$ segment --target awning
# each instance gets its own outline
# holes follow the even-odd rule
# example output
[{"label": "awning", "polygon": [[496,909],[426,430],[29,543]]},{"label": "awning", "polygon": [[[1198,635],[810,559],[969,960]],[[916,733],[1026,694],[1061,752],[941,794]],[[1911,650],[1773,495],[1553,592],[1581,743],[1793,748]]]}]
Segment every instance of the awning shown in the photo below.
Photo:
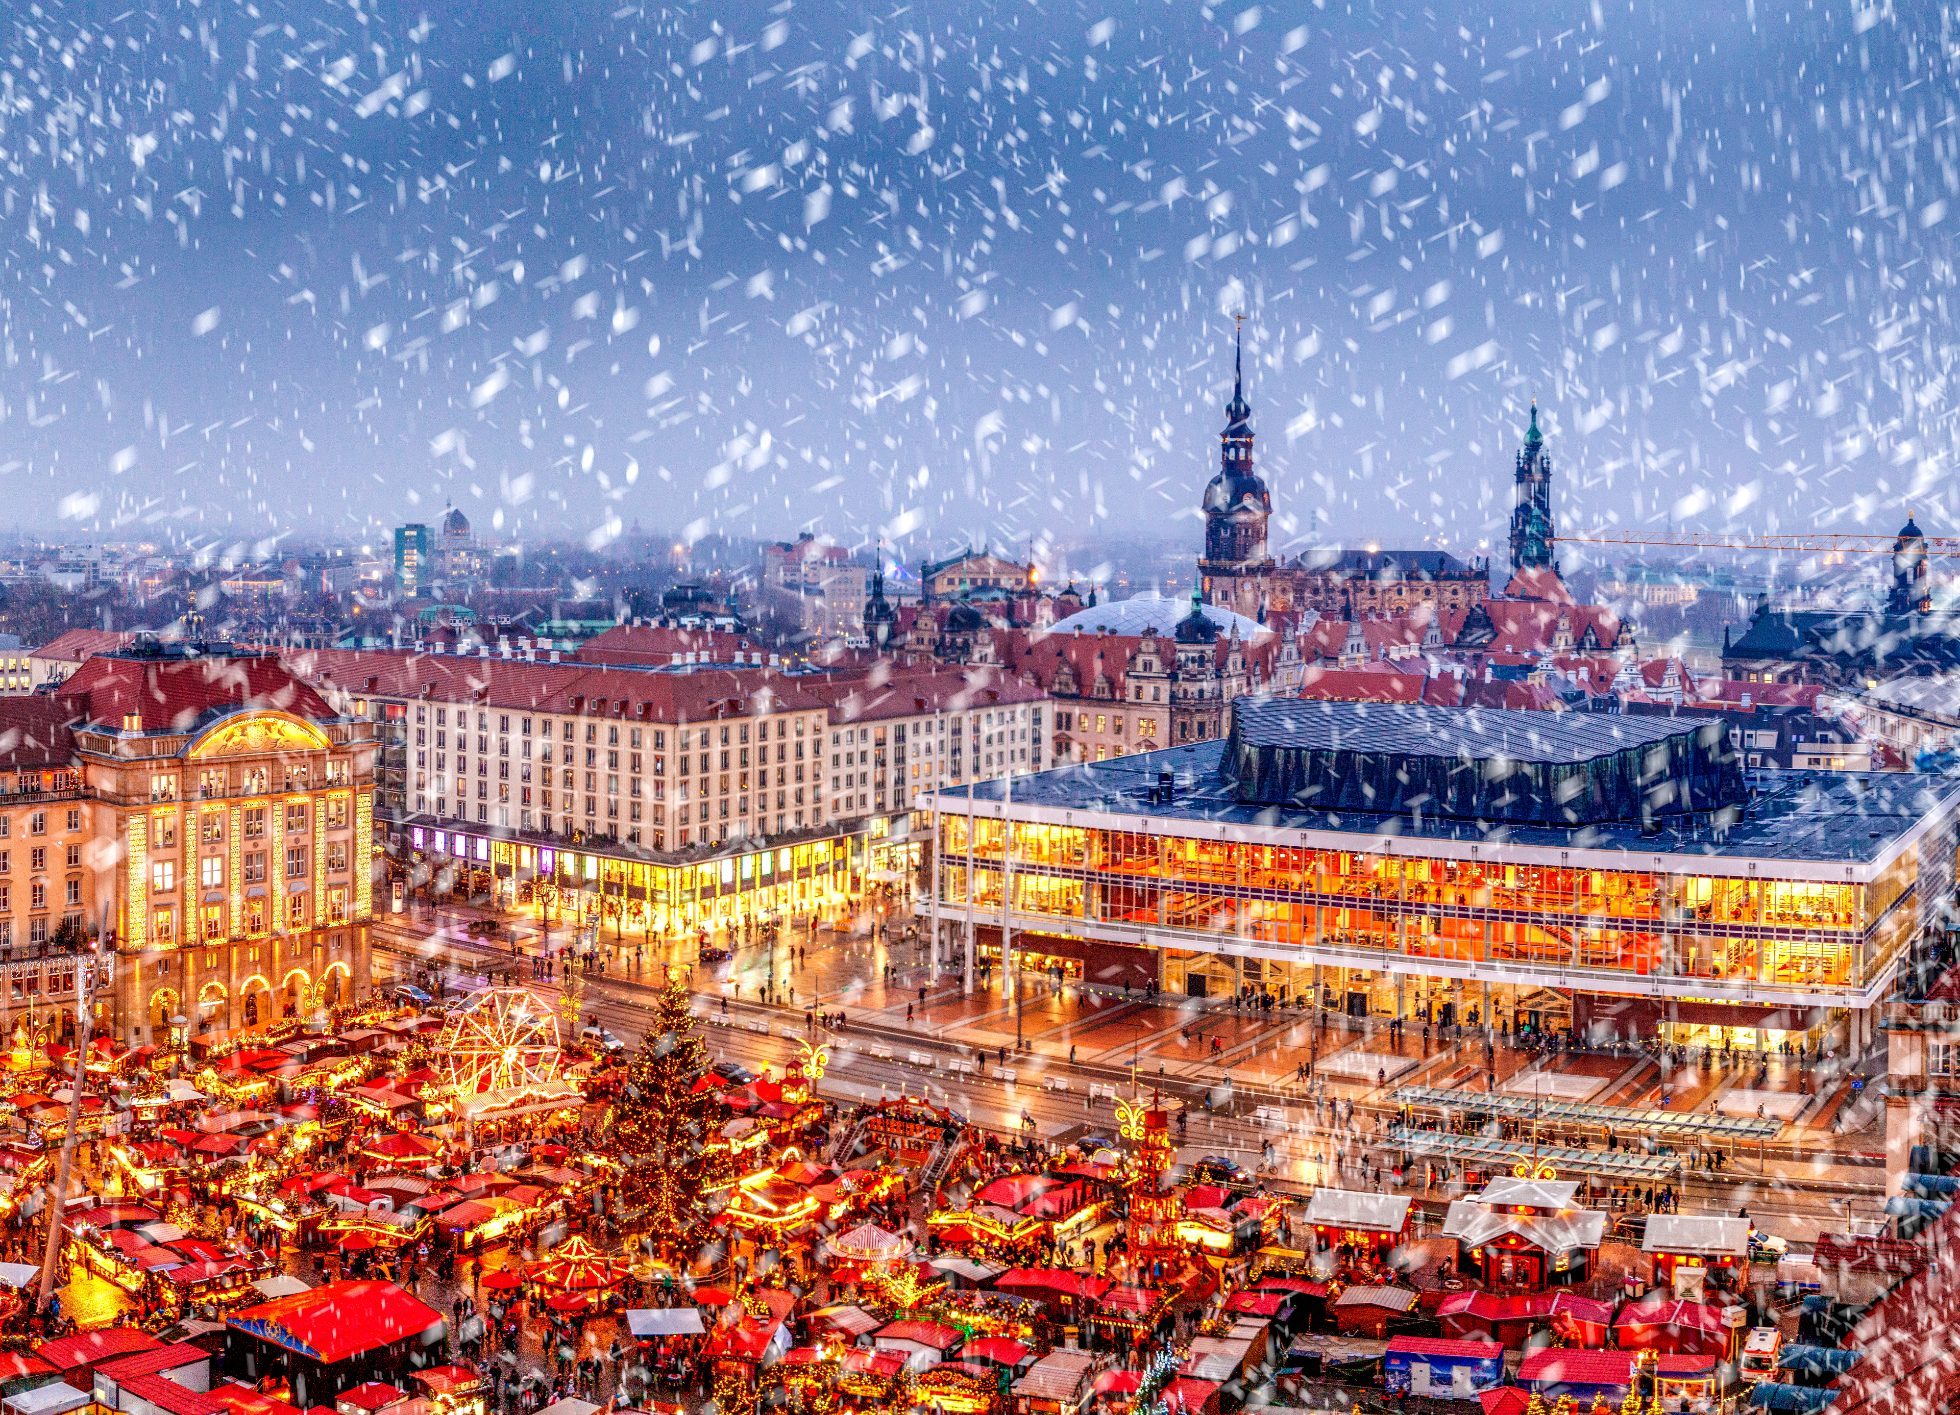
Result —
[{"label": "awning", "polygon": [[705,1330],[699,1309],[690,1306],[674,1308],[652,1309],[629,1309],[626,1314],[629,1329],[635,1337],[656,1337],[703,1334]]}]

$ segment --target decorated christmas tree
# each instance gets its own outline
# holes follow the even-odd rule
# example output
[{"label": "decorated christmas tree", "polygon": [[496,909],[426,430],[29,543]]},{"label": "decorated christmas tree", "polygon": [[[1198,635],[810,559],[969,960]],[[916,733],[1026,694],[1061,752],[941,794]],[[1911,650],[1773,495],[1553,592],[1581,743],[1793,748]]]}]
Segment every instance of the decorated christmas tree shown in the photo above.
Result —
[{"label": "decorated christmas tree", "polygon": [[709,1058],[684,979],[671,971],[642,1045],[631,1061],[622,1094],[612,1109],[612,1135],[625,1162],[620,1191],[625,1221],[646,1231],[664,1255],[687,1260],[705,1239],[709,1219],[730,1176],[728,1151],[712,1144],[726,1115],[713,1086],[696,1086],[709,1069]]}]

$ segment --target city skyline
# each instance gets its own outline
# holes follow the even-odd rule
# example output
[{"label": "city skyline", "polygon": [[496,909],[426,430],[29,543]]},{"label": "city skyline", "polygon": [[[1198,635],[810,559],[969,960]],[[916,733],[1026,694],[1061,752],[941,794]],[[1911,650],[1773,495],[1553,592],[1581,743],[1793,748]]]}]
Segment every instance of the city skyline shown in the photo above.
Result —
[{"label": "city skyline", "polygon": [[684,20],[625,8],[574,33],[517,6],[342,11],[294,5],[201,18],[197,44],[135,11],[102,24],[70,9],[13,21],[9,45],[48,60],[17,78],[6,194],[27,220],[10,257],[9,478],[23,526],[76,537],[190,522],[213,536],[303,530],[361,538],[460,504],[483,531],[610,539],[631,526],[775,538],[812,523],[846,540],[1027,542],[1058,526],[1128,536],[1194,519],[1229,381],[1230,313],[1249,314],[1247,385],[1276,502],[1275,546],[1375,540],[1480,552],[1501,545],[1510,459],[1536,395],[1582,531],[1617,522],[1769,530],[1803,520],[1888,533],[1908,501],[1930,525],[1945,521],[1944,344],[1929,325],[1948,288],[1942,51],[1888,14],[1722,13],[1684,37],[1637,8],[1550,30],[1537,7],[1510,6],[1471,29],[1412,12],[1291,24],[1258,9],[1103,14],[1081,5],[1036,16],[944,4],[881,19],[844,6],[738,7]]}]

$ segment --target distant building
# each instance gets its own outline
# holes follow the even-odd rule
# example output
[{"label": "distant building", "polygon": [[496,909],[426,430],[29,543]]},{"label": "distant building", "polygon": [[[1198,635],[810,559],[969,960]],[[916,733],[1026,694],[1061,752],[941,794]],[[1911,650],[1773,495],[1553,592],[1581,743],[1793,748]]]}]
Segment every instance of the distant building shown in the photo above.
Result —
[{"label": "distant building", "polygon": [[1742,634],[1724,642],[1723,665],[1727,676],[1758,682],[1807,682],[1861,688],[1896,677],[1941,674],[1960,669],[1960,613],[1936,607],[1928,575],[1926,537],[1910,516],[1894,541],[1892,582],[1882,609],[1804,609],[1775,605],[1765,595]]},{"label": "distant building", "polygon": [[435,550],[437,573],[445,584],[465,588],[480,578],[483,571],[482,557],[469,520],[460,508],[450,506],[443,519]]},{"label": "distant building", "polygon": [[134,637],[129,633],[100,629],[83,628],[70,630],[27,654],[27,691],[38,691],[64,680],[91,656],[124,648]]},{"label": "distant building", "polygon": [[1038,577],[1033,565],[980,549],[969,548],[942,560],[924,562],[921,567],[922,600],[928,604],[973,598],[976,591],[999,591],[1012,594],[1030,590],[1037,582]]},{"label": "distant building", "polygon": [[432,535],[428,526],[417,522],[395,528],[394,536],[394,569],[398,590],[402,598],[416,598],[430,592],[435,576]]},{"label": "distant building", "polygon": [[1446,611],[1470,609],[1483,602],[1489,594],[1489,567],[1485,561],[1464,562],[1439,550],[1313,550],[1290,563],[1279,563],[1270,552],[1269,527],[1274,498],[1255,468],[1251,407],[1243,389],[1242,350],[1235,343],[1235,380],[1221,437],[1220,467],[1203,492],[1204,544],[1197,571],[1205,601],[1258,620],[1311,610],[1323,616],[1348,619],[1407,614],[1423,606]]},{"label": "distant building", "polygon": [[845,548],[805,532],[792,542],[775,542],[763,547],[763,592],[771,605],[779,611],[786,606],[803,631],[812,635],[847,636],[858,633],[866,605],[868,570],[854,562]]}]

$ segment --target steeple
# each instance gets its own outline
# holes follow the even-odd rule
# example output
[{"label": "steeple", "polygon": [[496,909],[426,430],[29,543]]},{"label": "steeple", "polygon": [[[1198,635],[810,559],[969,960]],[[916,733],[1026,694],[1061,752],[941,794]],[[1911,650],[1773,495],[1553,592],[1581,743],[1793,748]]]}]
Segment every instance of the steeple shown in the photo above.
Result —
[{"label": "steeple", "polygon": [[1516,498],[1510,529],[1510,548],[1513,573],[1550,568],[1556,575],[1558,568],[1553,552],[1555,534],[1551,494],[1552,464],[1539,426],[1536,399],[1532,400],[1528,427],[1515,461]]},{"label": "steeple", "polygon": [[1250,420],[1251,409],[1244,390],[1242,316],[1235,316],[1234,389],[1225,411],[1228,421],[1220,435],[1220,467],[1205,489],[1202,505],[1206,525],[1204,550],[1200,568],[1202,577],[1237,576],[1268,567],[1267,536],[1271,507],[1270,491],[1254,470],[1254,434]]},{"label": "steeple", "polygon": [[866,637],[874,649],[881,650],[889,646],[896,627],[896,611],[885,596],[881,537],[876,544],[874,565],[869,592],[863,613],[863,626]]},{"label": "steeple", "polygon": [[1243,391],[1242,342],[1242,328],[1245,315],[1239,314],[1234,316],[1235,324],[1235,371],[1233,395],[1227,407],[1228,425],[1226,429],[1227,437],[1238,432],[1248,438],[1253,434],[1249,424],[1250,408]]}]

